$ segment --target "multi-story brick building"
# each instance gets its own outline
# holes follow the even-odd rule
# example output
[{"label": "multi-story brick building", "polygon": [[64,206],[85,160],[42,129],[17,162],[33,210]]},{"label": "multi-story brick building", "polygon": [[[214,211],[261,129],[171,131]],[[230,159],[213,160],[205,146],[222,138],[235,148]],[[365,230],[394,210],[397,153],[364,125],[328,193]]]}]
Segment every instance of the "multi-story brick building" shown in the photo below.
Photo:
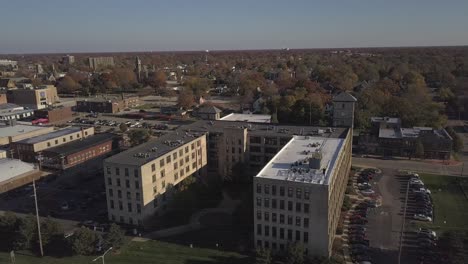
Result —
[{"label": "multi-story brick building", "polygon": [[134,107],[139,105],[139,99],[137,96],[123,97],[125,96],[120,97],[114,96],[115,97],[95,98],[91,98],[82,100],[78,100],[76,104],[76,111],[81,112],[109,113],[116,113],[122,111],[127,108]]},{"label": "multi-story brick building", "polygon": [[205,167],[207,163],[206,142],[205,133],[189,133],[181,135],[169,134],[108,158],[104,163],[104,174],[106,185],[108,215],[110,220],[122,223],[137,225],[142,225],[145,219],[153,215],[164,213],[173,190],[184,179]]},{"label": "multi-story brick building", "polygon": [[32,162],[36,161],[41,151],[54,147],[62,145],[67,143],[85,138],[94,134],[94,128],[92,127],[85,128],[79,127],[69,127],[62,129],[58,130],[45,134],[25,139],[15,142],[11,143],[10,148],[13,153],[13,157],[26,161]]}]

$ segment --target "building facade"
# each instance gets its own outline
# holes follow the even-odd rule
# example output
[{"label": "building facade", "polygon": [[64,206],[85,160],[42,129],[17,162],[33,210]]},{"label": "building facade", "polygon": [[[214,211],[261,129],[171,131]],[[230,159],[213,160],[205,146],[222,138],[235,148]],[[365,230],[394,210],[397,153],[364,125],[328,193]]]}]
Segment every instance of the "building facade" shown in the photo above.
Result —
[{"label": "building facade", "polygon": [[47,149],[58,146],[63,145],[70,142],[83,139],[94,134],[94,127],[82,128],[84,127],[70,127],[54,131],[47,134],[40,135],[35,137],[29,138],[11,143],[10,148],[13,153],[13,157],[26,161],[33,162],[40,158],[40,152]]},{"label": "building facade", "polygon": [[90,99],[80,100],[76,102],[76,112],[84,112],[107,113],[116,113],[122,111],[127,108],[135,107],[139,105],[139,99],[136,95],[131,97],[127,97],[121,98],[117,97],[105,98],[94,98]]},{"label": "building facade", "polygon": [[48,119],[48,123],[55,122],[65,120],[72,118],[73,114],[73,112],[70,107],[60,107],[54,108],[50,107],[48,108],[36,110],[34,112],[34,116],[37,118],[43,118]]},{"label": "building facade", "polygon": [[357,99],[348,93],[342,92],[333,98],[333,118],[332,123],[334,127],[353,127],[354,123],[354,116],[355,104]]},{"label": "building facade", "polygon": [[352,131],[348,130],[345,138],[312,137],[306,136],[294,136],[257,175],[254,179],[254,236],[256,248],[266,248],[278,253],[285,253],[290,243],[298,243],[303,245],[307,255],[330,256],[347,184],[349,171],[351,166]]},{"label": "building facade", "polygon": [[49,133],[55,129],[52,127],[47,127],[27,125],[18,125],[10,122],[6,122],[8,123],[4,125],[0,125],[0,146],[4,145],[8,145],[14,142],[20,141],[25,139],[34,137]]},{"label": "building facade", "polygon": [[207,165],[206,140],[205,133],[179,135],[169,134],[108,158],[104,162],[104,174],[106,185],[106,190],[108,213],[109,220],[130,225],[143,225],[145,220],[153,216],[165,213],[169,201],[174,190],[178,188],[179,183],[188,177],[201,172]]},{"label": "building facade", "polygon": [[52,85],[44,85],[39,87],[36,89],[11,89],[7,91],[7,98],[8,102],[12,103],[32,109],[42,109],[59,101],[56,87]]},{"label": "building facade", "polygon": [[101,69],[107,67],[112,67],[115,65],[114,62],[114,58],[112,57],[90,57],[88,60],[89,63],[89,67],[94,70]]}]

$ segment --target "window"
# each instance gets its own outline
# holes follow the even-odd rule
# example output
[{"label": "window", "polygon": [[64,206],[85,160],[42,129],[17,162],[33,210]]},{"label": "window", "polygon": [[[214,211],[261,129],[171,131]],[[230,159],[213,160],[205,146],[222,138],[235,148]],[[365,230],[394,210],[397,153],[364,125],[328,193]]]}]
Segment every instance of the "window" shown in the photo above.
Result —
[{"label": "window", "polygon": [[287,238],[288,240],[292,240],[292,230],[290,229],[288,229],[288,230],[287,234],[288,232]]},{"label": "window", "polygon": [[65,137],[61,139],[63,140],[61,141],[66,142],[66,138]]},{"label": "window", "polygon": [[120,168],[116,167],[118,168],[115,168],[115,173],[118,177],[120,174]]},{"label": "window", "polygon": [[110,200],[110,208],[113,209],[114,209],[114,201],[112,200]]},{"label": "window", "polygon": [[162,168],[165,164],[165,163],[164,159],[161,159],[160,162],[160,167]]},{"label": "window", "polygon": [[307,189],[304,193],[304,199],[309,200],[310,196],[310,193]]},{"label": "window", "polygon": [[174,180],[177,181],[179,177],[178,178],[178,174],[176,171],[174,174]]},{"label": "window", "polygon": [[280,207],[279,205],[280,209],[280,210],[284,210],[285,206],[285,202],[284,204],[285,201],[284,200],[280,200]]},{"label": "window", "polygon": [[279,231],[279,233],[280,239],[284,239],[284,228],[280,228]]},{"label": "window", "polygon": [[308,214],[309,212],[310,205],[308,203],[304,203],[304,213]]},{"label": "window", "polygon": [[156,175],[152,175],[152,181],[153,183],[156,182]]},{"label": "window", "polygon": [[[197,143],[197,147],[200,147],[200,140],[199,140],[195,143]],[[240,142],[240,140],[238,141]],[[240,144],[241,143],[239,143],[239,144]]]},{"label": "window", "polygon": [[177,156],[177,152],[174,152],[173,155],[173,159],[176,160],[178,155]]},{"label": "window", "polygon": [[296,212],[301,212],[301,203],[298,203],[297,201],[296,206]]},{"label": "window", "polygon": [[296,218],[296,226],[301,226],[301,219],[298,215]]},{"label": "window", "polygon": [[293,189],[294,188],[290,187],[288,189],[288,197],[293,197]]},{"label": "window", "polygon": [[124,217],[122,216],[120,216],[120,222],[123,223],[124,223]]},{"label": "window", "polygon": [[170,163],[171,161],[171,157],[169,154],[166,158],[166,163]]},{"label": "window", "polygon": [[262,240],[257,240],[257,247],[262,247]]},{"label": "window", "polygon": [[306,245],[308,242],[308,232],[304,232],[303,235],[303,241]]},{"label": "window", "polygon": [[256,205],[259,207],[261,207],[262,202],[262,198],[261,197],[257,197],[256,200],[257,200]]},{"label": "window", "polygon": [[296,198],[301,199],[302,197],[302,189],[301,188],[297,188],[296,191]]},{"label": "window", "polygon": [[123,205],[121,201],[119,201],[119,210],[123,210]]},{"label": "window", "polygon": [[140,194],[141,193],[137,192],[135,194],[137,202],[138,201],[141,199]]},{"label": "window", "polygon": [[117,179],[117,186],[120,187],[121,185],[120,179]]},{"label": "window", "polygon": [[285,218],[283,214],[280,214],[280,224],[284,224]]},{"label": "window", "polygon": [[272,208],[275,209],[277,208],[277,200],[276,199],[272,199]]},{"label": "window", "polygon": [[301,232],[297,230],[296,231],[295,237],[296,241],[300,241],[300,236]]},{"label": "window", "polygon": [[58,144],[58,140],[55,140],[55,144],[57,145]]},{"label": "window", "polygon": [[124,174],[125,176],[129,176],[129,169],[127,168],[124,169]]},{"label": "window", "polygon": [[188,165],[185,170],[187,174],[189,172],[190,168]]},{"label": "window", "polygon": [[161,170],[160,175],[161,173],[161,178],[164,178],[165,176],[165,170]]},{"label": "window", "polygon": [[182,157],[184,152],[183,153],[183,149],[180,149],[179,152],[179,156]]},{"label": "window", "polygon": [[276,195],[276,185],[272,185],[272,195]]},{"label": "window", "polygon": [[157,186],[153,186],[153,195],[157,193]]},{"label": "window", "polygon": [[108,185],[112,185],[112,178],[108,177],[107,180]]},{"label": "window", "polygon": [[272,213],[272,222],[276,223],[277,221],[277,214],[276,213]]},{"label": "window", "polygon": [[269,194],[270,192],[270,185],[266,184],[264,186],[264,190],[265,194]]},{"label": "window", "polygon": [[276,227],[273,226],[272,229],[272,237],[276,238],[277,236],[277,232],[275,231],[277,231]]},{"label": "window", "polygon": [[129,180],[125,180],[125,184],[126,188],[130,188],[130,185]]},{"label": "window", "polygon": [[196,167],[196,162],[193,162],[192,165],[192,169],[195,169]]},{"label": "window", "polygon": [[108,189],[109,197],[113,197],[113,189]]},{"label": "window", "polygon": [[134,184],[135,182],[135,188],[139,188],[139,181],[135,181]]},{"label": "window", "polygon": [[257,184],[256,191],[257,193],[261,193],[262,188],[261,185],[262,184]]},{"label": "window", "polygon": [[280,186],[280,196],[284,196],[285,194],[285,187],[284,186]]},{"label": "window", "polygon": [[288,201],[288,211],[292,211],[293,209],[293,202],[292,201]]},{"label": "window", "polygon": [[269,226],[265,225],[267,226],[264,226],[264,236],[267,236],[268,238],[270,231],[269,233],[270,229],[269,231]]},{"label": "window", "polygon": [[308,228],[309,226],[309,218],[304,218],[303,220],[303,224],[304,228]]},{"label": "window", "polygon": [[191,150],[194,150],[195,146],[195,144],[193,142],[191,145]]},{"label": "window", "polygon": [[266,198],[264,200],[264,206],[267,208],[269,208],[269,200],[270,199]]},{"label": "window", "polygon": [[137,206],[137,213],[139,213],[140,215],[141,211],[141,205],[139,204],[135,205]]},{"label": "window", "polygon": [[288,225],[292,225],[293,220],[292,217],[293,216],[288,215],[288,222],[287,223]]},{"label": "window", "polygon": [[119,199],[122,198],[122,194],[121,190],[117,190],[118,194],[119,195],[117,195]]},{"label": "window", "polygon": [[138,177],[139,175],[138,169],[134,169],[134,177]]},{"label": "window", "polygon": [[174,170],[178,169],[178,164],[176,161],[173,165]]},{"label": "window", "polygon": [[187,145],[185,148],[185,153],[187,154],[189,151],[189,147]]},{"label": "window", "polygon": [[132,212],[132,204],[130,203],[127,204],[128,212]]},{"label": "window", "polygon": [[262,218],[262,214],[260,210],[258,211],[257,212],[257,220],[261,220]]},{"label": "window", "polygon": [[47,147],[50,147],[51,146],[50,142],[47,142]]},{"label": "window", "polygon": [[162,188],[164,189],[166,185],[165,186],[165,181],[162,181]]},{"label": "window", "polygon": [[127,199],[130,200],[131,198],[131,194],[132,193],[128,192],[126,194]]},{"label": "window", "polygon": [[265,221],[269,221],[269,213],[268,212],[264,212],[264,219]]},{"label": "window", "polygon": [[257,224],[257,235],[262,235],[262,225],[261,224]]},{"label": "window", "polygon": [[106,172],[107,174],[111,174],[111,169],[108,165],[106,168]]}]

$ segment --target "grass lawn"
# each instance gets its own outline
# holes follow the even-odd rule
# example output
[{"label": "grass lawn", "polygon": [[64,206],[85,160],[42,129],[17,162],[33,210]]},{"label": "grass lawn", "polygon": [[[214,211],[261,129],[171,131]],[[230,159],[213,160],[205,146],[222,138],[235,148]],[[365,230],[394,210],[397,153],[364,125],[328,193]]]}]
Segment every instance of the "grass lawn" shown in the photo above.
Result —
[{"label": "grass lawn", "polygon": [[[228,264],[245,263],[249,263],[248,257],[236,253],[200,248],[192,248],[185,246],[157,241],[149,241],[147,242],[131,242],[127,245],[123,247],[119,253],[114,252],[106,255],[106,263],[119,264],[131,264],[135,263],[140,264],[183,264],[224,263]],[[88,257],[80,256],[61,258],[50,258],[52,257],[39,258],[28,255],[23,255],[16,253],[16,264],[74,264],[97,263],[91,261],[96,257]],[[9,263],[9,253],[4,252],[0,252],[0,263]]]},{"label": "grass lawn", "polygon": [[425,224],[425,226],[430,226],[435,229],[441,231],[456,230],[468,230],[468,200],[462,191],[460,183],[464,181],[465,179],[457,177],[453,177],[428,174],[420,174],[421,177],[427,188],[431,189],[434,206],[434,223],[429,225]]}]

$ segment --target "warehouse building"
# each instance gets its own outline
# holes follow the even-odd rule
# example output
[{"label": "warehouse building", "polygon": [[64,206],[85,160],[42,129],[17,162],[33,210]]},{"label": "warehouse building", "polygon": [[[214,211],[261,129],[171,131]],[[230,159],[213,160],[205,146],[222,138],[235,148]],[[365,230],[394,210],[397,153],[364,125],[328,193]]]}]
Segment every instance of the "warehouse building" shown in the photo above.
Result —
[{"label": "warehouse building", "polygon": [[14,142],[20,141],[29,138],[34,137],[48,133],[53,131],[54,129],[53,127],[49,127],[35,126],[29,125],[15,124],[15,121],[9,121],[5,124],[0,124],[0,146],[4,145],[8,145]]}]

